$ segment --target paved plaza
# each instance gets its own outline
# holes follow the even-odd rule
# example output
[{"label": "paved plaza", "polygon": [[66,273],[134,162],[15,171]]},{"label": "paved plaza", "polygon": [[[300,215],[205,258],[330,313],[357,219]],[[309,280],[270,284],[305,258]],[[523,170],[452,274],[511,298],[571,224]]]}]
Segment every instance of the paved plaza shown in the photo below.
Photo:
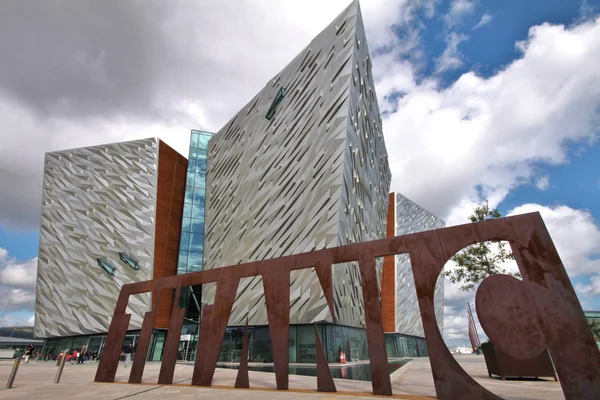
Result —
[{"label": "paved plaza", "polygon": [[[14,385],[13,389],[0,389],[0,399],[84,399],[88,400],[101,399],[119,400],[124,399],[171,399],[175,400],[210,399],[262,398],[277,399],[299,399],[374,398],[369,393],[371,389],[371,382],[365,382],[336,379],[337,394],[316,393],[316,377],[290,375],[290,392],[275,391],[275,374],[262,372],[250,372],[250,384],[253,389],[233,389],[237,371],[229,369],[217,369],[213,383],[215,388],[190,387],[193,366],[189,364],[178,364],[175,370],[174,385],[160,385],[156,384],[161,363],[147,363],[142,384],[132,385],[126,384],[131,366],[125,368],[121,362],[117,372],[116,383],[94,383],[93,379],[98,363],[78,365],[66,364],[59,384],[53,384],[58,368],[54,362],[31,362],[20,367]],[[489,378],[482,356],[456,356],[459,363],[476,380],[494,393],[506,399],[549,400],[564,399],[559,383],[550,379],[530,380],[512,380],[502,381],[497,378]],[[392,383],[395,398],[413,400],[435,398],[435,392],[428,359],[423,358],[414,360],[392,374]],[[12,365],[12,361],[4,360],[0,362],[0,387],[5,387]],[[347,392],[363,392],[357,394]]]}]

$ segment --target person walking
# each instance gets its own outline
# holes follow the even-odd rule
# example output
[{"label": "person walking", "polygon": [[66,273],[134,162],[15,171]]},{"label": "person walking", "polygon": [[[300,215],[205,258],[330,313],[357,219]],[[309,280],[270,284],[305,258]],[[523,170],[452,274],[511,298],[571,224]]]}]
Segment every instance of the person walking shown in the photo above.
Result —
[{"label": "person walking", "polygon": [[35,347],[33,344],[30,344],[27,348],[24,358],[25,358],[25,363],[26,365],[29,361],[29,359],[31,356]]},{"label": "person walking", "polygon": [[130,344],[124,347],[126,348],[122,349],[125,356],[124,364],[126,368],[131,359],[131,356],[133,352],[133,348],[132,344]]},{"label": "person walking", "polygon": [[77,364],[83,364],[84,362],[84,358],[86,351],[86,347],[85,343],[82,347],[81,351],[79,352],[79,356],[77,362]]}]

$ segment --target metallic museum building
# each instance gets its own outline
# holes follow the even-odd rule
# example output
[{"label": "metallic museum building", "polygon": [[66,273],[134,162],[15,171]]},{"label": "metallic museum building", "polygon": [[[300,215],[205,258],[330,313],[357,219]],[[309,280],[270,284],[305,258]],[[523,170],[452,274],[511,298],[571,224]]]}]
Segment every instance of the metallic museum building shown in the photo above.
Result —
[{"label": "metallic museum building", "polygon": [[[50,354],[87,345],[89,352],[100,351],[122,285],[176,274],[183,202],[186,180],[187,160],[159,139],[145,139],[120,143],[47,153],[45,159],[35,313],[35,337],[48,338],[44,354]],[[132,296],[128,306],[131,316],[129,344],[135,341],[135,330],[141,329],[144,313],[150,309],[153,299],[147,295]],[[157,320],[158,328],[167,328],[170,315],[168,303],[163,300]]]},{"label": "metallic museum building", "polygon": [[[100,352],[122,284],[305,252],[441,227],[443,222],[403,196],[389,193],[391,178],[369,53],[358,1],[353,2],[254,97],[216,134],[192,130],[188,161],[156,138],[49,153],[45,160],[35,336],[47,339],[43,353],[52,355],[87,344],[89,352]],[[333,266],[335,321],[330,312],[315,270],[294,271],[289,279],[291,298],[289,353],[291,362],[315,362],[314,322],[318,325],[328,361],[336,362],[342,350],[348,359],[365,359],[368,354],[359,267],[352,262]],[[392,357],[427,355],[408,256],[378,259],[388,355]],[[220,354],[220,361],[238,360],[242,344],[242,327],[247,321],[250,328],[249,353],[251,362],[272,361],[262,281],[257,277],[241,280]],[[194,360],[202,307],[214,301],[215,287],[210,284],[184,290],[179,300],[186,312],[180,343],[179,359]],[[153,301],[148,294],[133,296],[127,309],[132,315],[126,343],[135,343],[144,315]],[[170,302],[161,300],[161,312],[147,359],[161,360]],[[443,280],[439,280],[436,298],[440,328],[443,320]]]}]

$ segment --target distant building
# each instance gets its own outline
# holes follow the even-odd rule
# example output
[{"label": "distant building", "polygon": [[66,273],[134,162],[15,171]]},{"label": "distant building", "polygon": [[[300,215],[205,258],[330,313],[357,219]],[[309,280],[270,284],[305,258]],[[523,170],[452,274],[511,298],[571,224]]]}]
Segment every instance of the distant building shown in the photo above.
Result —
[{"label": "distant building", "polygon": [[[47,339],[45,353],[77,348],[87,343],[89,352],[100,350],[110,324],[118,296],[122,285],[176,274],[187,164],[186,159],[160,140],[151,138],[119,143],[46,153],[45,157],[35,315],[35,337]],[[150,310],[154,300],[149,293],[130,297],[127,313],[132,315],[127,342],[134,343],[145,312]],[[167,328],[170,315],[170,307],[161,307],[157,320],[157,328]],[[163,294],[163,302],[167,304],[169,294]]]},{"label": "distant building", "polygon": [[[368,48],[359,6],[355,0],[279,73],[210,140],[207,181],[205,253],[204,269],[208,269],[384,238],[391,173],[389,168]],[[290,317],[291,329],[290,360],[295,361],[315,361],[313,322],[320,322],[329,360],[337,360],[340,349],[359,349],[361,358],[367,357],[364,308],[357,263],[344,263],[333,267],[334,306],[338,325],[334,325],[316,273],[310,270],[293,271],[290,278],[291,304]],[[266,310],[261,277],[241,281],[229,325],[239,326],[248,321],[255,331],[255,359],[270,360]],[[202,303],[213,303],[214,285],[204,285]],[[231,343],[232,350],[240,343]]]}]

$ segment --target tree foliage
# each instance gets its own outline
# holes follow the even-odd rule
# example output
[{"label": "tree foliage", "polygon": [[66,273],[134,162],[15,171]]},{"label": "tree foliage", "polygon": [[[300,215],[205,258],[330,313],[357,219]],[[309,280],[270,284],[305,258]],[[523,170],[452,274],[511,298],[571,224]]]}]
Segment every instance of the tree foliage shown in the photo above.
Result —
[{"label": "tree foliage", "polygon": [[[492,241],[475,244],[464,249],[451,258],[458,266],[445,274],[452,283],[462,283],[460,290],[467,291],[474,289],[475,285],[490,275],[499,274],[505,274],[520,277],[518,273],[508,273],[505,269],[501,268],[501,264],[509,260],[514,260],[514,256],[506,244],[506,242],[500,241]],[[500,218],[502,214],[496,209],[490,209],[487,199],[484,204],[475,208],[474,213],[467,218],[473,223],[487,220]]]},{"label": "tree foliage", "polygon": [[599,342],[600,342],[600,321],[595,319],[593,320],[589,320],[588,318],[588,323],[596,341]]}]

